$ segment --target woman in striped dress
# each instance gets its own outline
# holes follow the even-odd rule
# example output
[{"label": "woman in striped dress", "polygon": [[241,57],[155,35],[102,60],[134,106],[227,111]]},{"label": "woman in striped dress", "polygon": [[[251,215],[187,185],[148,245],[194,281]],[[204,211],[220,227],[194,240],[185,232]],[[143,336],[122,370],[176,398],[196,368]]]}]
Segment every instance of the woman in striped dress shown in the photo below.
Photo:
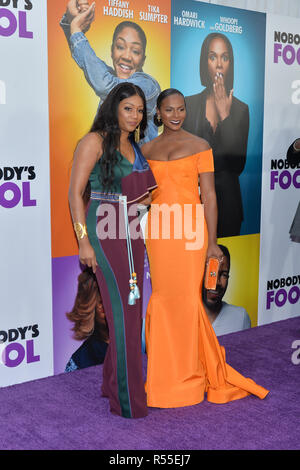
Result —
[{"label": "woman in striped dress", "polygon": [[[137,204],[149,204],[151,199],[150,192],[157,185],[147,162],[141,153],[133,138],[135,131],[139,128],[141,138],[147,124],[145,97],[143,91],[135,85],[125,82],[113,88],[99,110],[90,132],[81,139],[75,151],[70,185],[69,200],[75,230],[78,240],[80,262],[89,267],[95,273],[100,291],[109,330],[109,343],[103,367],[103,377],[102,394],[109,398],[110,408],[113,413],[129,418],[139,418],[147,415],[147,409],[142,364],[141,332],[142,324],[142,302],[138,290],[142,292],[144,253],[144,243],[137,215]],[[87,183],[90,188],[89,202],[85,205],[85,190]]]}]

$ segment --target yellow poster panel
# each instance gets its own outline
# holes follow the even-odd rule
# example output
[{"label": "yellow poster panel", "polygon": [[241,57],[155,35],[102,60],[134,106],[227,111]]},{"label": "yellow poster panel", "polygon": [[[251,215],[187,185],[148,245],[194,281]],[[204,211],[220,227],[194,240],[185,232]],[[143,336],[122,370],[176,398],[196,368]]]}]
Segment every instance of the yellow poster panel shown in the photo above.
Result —
[{"label": "yellow poster panel", "polygon": [[[68,188],[74,150],[79,139],[89,131],[99,104],[99,98],[94,91],[95,85],[88,77],[84,67],[93,68],[93,61],[90,56],[84,59],[85,63],[78,64],[71,54],[72,42],[68,43],[68,36],[71,30],[69,26],[71,15],[65,16],[67,5],[71,3],[66,0],[50,0],[48,4],[48,39],[49,85],[50,141],[52,239],[52,257],[70,256],[77,253],[77,244],[75,239],[71,222],[68,204]],[[112,58],[112,47],[113,34],[118,24],[124,21],[130,21],[139,25],[145,33],[146,39],[145,57],[142,67],[142,72],[151,76],[159,83],[161,90],[169,87],[170,79],[170,1],[162,0],[151,2],[144,0],[127,1],[109,0],[95,0],[95,17],[88,30],[84,34],[96,58],[100,58],[106,65],[112,68],[111,73],[119,76]],[[96,78],[95,83],[99,82],[100,78]]]},{"label": "yellow poster panel", "polygon": [[257,326],[258,298],[259,257],[260,234],[253,234],[244,236],[223,238],[218,239],[218,243],[227,247],[230,254],[230,267],[227,291],[223,299],[229,304],[242,307],[246,310],[251,320],[251,326]]}]

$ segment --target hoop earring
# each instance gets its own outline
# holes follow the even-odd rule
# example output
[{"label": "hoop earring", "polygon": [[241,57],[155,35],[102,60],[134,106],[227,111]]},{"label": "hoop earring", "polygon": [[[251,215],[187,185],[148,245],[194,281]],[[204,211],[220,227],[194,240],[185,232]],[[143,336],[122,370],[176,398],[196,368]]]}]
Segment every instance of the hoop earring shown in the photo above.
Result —
[{"label": "hoop earring", "polygon": [[134,134],[134,138],[136,143],[138,143],[140,139],[140,125],[135,129]]}]

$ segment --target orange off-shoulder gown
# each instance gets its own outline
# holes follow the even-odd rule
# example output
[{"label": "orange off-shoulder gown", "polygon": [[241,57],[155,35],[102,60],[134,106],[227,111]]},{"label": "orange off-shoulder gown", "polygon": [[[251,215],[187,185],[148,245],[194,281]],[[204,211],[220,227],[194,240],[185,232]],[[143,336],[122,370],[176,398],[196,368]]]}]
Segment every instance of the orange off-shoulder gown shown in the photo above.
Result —
[{"label": "orange off-shoulder gown", "polygon": [[[146,389],[148,406],[166,408],[187,406],[199,403],[204,399],[206,392],[208,401],[216,403],[224,403],[253,394],[262,399],[268,394],[268,390],[256,384],[252,379],[244,377],[226,363],[224,348],[220,345],[204,309],[201,296],[202,283],[204,274],[207,246],[207,228],[204,219],[204,210],[200,203],[198,188],[198,173],[214,172],[212,150],[207,150],[181,159],[165,161],[148,160],[158,186],[154,191],[147,224],[146,239],[152,285],[152,293],[146,314],[146,347],[148,359]],[[170,238],[168,239],[168,227],[160,214],[158,220],[156,210],[162,204],[170,206],[177,215],[173,216],[171,210]],[[191,245],[196,229],[198,236],[198,246]],[[191,210],[193,212],[191,228],[189,224]],[[180,228],[183,235],[180,239]]]}]

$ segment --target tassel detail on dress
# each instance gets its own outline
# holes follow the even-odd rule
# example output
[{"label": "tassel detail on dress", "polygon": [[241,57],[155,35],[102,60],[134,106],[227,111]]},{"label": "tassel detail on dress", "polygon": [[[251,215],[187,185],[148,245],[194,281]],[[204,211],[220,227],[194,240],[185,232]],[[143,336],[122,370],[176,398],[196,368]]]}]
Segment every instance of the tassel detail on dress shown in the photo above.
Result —
[{"label": "tassel detail on dress", "polygon": [[137,283],[137,277],[135,271],[133,274],[132,272],[132,277],[134,285],[134,287],[133,291],[136,299],[139,299],[140,297],[140,293]]},{"label": "tassel detail on dress", "polygon": [[137,279],[136,274],[137,273],[133,272],[129,281],[130,289],[130,291],[128,299],[128,304],[131,305],[135,305],[136,301],[136,299],[139,299],[140,297],[140,292],[137,283]]},{"label": "tassel detail on dress", "polygon": [[126,232],[127,248],[128,253],[129,271],[131,275],[129,282],[130,291],[128,298],[128,305],[135,305],[136,300],[140,298],[140,293],[139,289],[137,285],[137,276],[134,270],[134,265],[132,249],[131,242],[130,234],[128,217],[127,208],[127,196],[120,196],[120,200],[123,204],[124,210],[124,216]]},{"label": "tassel detail on dress", "polygon": [[128,304],[131,305],[135,305],[136,303],[136,299],[133,288],[131,286],[133,286],[133,284],[130,284],[130,291],[128,298]]}]

